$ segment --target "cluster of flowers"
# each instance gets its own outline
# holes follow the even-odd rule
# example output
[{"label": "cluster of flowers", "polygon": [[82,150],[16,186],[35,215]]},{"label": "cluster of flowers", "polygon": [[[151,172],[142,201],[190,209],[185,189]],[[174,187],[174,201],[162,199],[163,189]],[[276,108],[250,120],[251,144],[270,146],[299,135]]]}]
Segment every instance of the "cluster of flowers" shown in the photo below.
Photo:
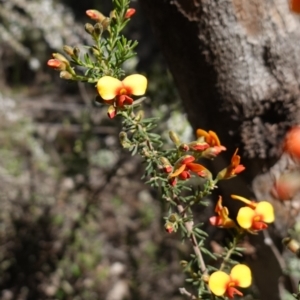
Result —
[{"label": "cluster of flowers", "polygon": [[[218,137],[215,132],[211,131],[206,132],[206,130],[198,129],[196,133],[198,139],[187,144],[181,143],[177,136],[174,132],[170,131],[170,137],[177,147],[177,148],[183,155],[177,160],[173,166],[171,164],[168,159],[162,156],[161,160],[164,172],[169,174],[168,177],[169,182],[172,186],[176,186],[177,180],[186,180],[191,178],[192,174],[198,175],[198,176],[212,181],[212,175],[209,170],[199,163],[195,163],[196,158],[206,158],[210,159],[214,158],[219,154],[227,149],[223,146],[222,146]],[[218,173],[216,181],[225,179],[229,179],[235,176],[244,170],[244,166],[240,164],[240,157],[237,153],[237,149],[232,157],[230,165]],[[191,151],[192,155],[188,154],[184,154]]]},{"label": "cluster of flowers", "polygon": [[[235,228],[239,231],[247,231],[253,234],[268,227],[267,223],[272,223],[274,220],[274,208],[270,203],[265,201],[257,202],[252,201],[240,196],[235,195],[231,195],[232,199],[243,201],[247,206],[239,209],[236,220],[238,224],[230,218],[228,209],[222,205],[222,197],[220,197],[216,205],[215,210],[217,216],[214,216],[209,219],[211,225],[223,228]],[[215,295],[220,296],[226,294],[229,298],[233,298],[235,294],[242,296],[244,295],[234,287],[249,287],[251,283],[251,271],[246,265],[238,264],[232,268],[230,275],[229,275],[222,271],[217,271],[211,274],[209,278],[209,286],[211,290]]]},{"label": "cluster of flowers", "polygon": [[[240,157],[237,153],[238,149],[234,152],[229,165],[218,173],[215,180],[212,179],[212,175],[209,170],[202,165],[196,162],[200,158],[205,158],[212,159],[226,149],[221,143],[216,133],[212,131],[206,131],[202,129],[197,129],[197,139],[189,143],[182,143],[174,132],[170,131],[170,137],[176,146],[180,157],[172,165],[166,157],[160,157],[161,167],[166,175],[171,186],[175,186],[179,180],[185,181],[189,179],[193,176],[198,176],[206,179],[214,184],[220,180],[229,179],[235,176],[244,170],[244,166],[240,164]],[[268,227],[267,223],[274,222],[274,211],[273,207],[269,202],[263,201],[258,203],[236,195],[231,195],[232,199],[239,200],[247,204],[239,210],[235,221],[229,217],[229,212],[228,208],[223,206],[221,197],[220,196],[215,208],[216,216],[212,216],[209,220],[211,225],[222,228],[234,228],[239,232],[247,231],[253,234]],[[125,110],[134,103],[132,96],[140,96],[144,95],[147,87],[147,78],[139,74],[133,74],[121,80],[110,76],[103,76],[97,82],[96,87],[102,103],[108,105],[108,117],[111,119],[115,117],[119,111]],[[229,275],[221,270],[212,273],[209,277],[207,282],[211,292],[217,296],[221,296],[225,295],[232,299],[235,295],[244,296],[236,287],[249,287],[252,280],[250,268],[245,265],[239,264],[232,268]],[[48,60],[48,66],[60,71],[60,76],[65,79],[72,79],[76,75],[68,60],[62,55],[58,53],[53,53],[53,59]],[[179,219],[176,214],[172,214],[168,219],[165,227],[166,231],[170,233],[177,230]],[[104,24],[108,20],[101,13],[95,10],[87,10],[87,16]],[[64,48],[65,52],[72,56],[77,54],[76,49]],[[125,13],[125,18],[129,18],[135,13],[135,9],[130,9]]]},{"label": "cluster of flowers", "polygon": [[[266,223],[272,223],[274,220],[274,208],[270,203],[266,201],[256,202],[252,201],[240,196],[235,195],[231,195],[232,199],[240,200],[240,201],[244,202],[247,206],[239,209],[236,220],[240,228],[247,230],[251,233],[255,233],[268,227]],[[215,211],[217,215],[210,218],[210,224],[222,228],[233,228],[237,226],[235,222],[229,217],[229,212],[227,207],[223,207],[222,202],[222,197],[220,196],[215,208]]]}]

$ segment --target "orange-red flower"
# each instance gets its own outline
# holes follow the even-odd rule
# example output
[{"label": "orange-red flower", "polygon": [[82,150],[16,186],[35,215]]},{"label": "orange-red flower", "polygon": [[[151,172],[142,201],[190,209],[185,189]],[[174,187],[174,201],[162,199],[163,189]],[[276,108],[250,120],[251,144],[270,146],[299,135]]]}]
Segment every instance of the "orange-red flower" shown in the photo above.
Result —
[{"label": "orange-red flower", "polygon": [[239,155],[237,155],[238,150],[237,148],[231,159],[231,162],[229,166],[218,173],[217,178],[220,180],[225,179],[229,179],[234,177],[238,174],[245,170],[245,168],[244,166],[240,164],[240,159],[241,159]]},{"label": "orange-red flower", "polygon": [[[221,145],[220,141],[216,133],[212,131],[206,131],[201,129],[197,129],[196,134],[198,138],[197,141],[203,143],[204,142],[208,145],[207,146],[205,150],[202,154],[202,156],[208,158],[212,158],[216,157],[219,153],[226,150],[226,148],[225,147]],[[201,147],[206,147],[202,143]]]},{"label": "orange-red flower", "polygon": [[251,271],[250,271],[249,267],[243,264],[239,264],[234,266],[231,271],[229,275],[222,271],[217,271],[211,274],[208,285],[213,294],[217,296],[221,296],[225,294],[230,298],[233,299],[235,294],[240,296],[244,295],[235,287],[240,287],[245,288],[250,286],[252,281]]},{"label": "orange-red flower", "polygon": [[123,109],[125,105],[130,105],[133,103],[133,99],[129,96],[133,95],[138,96],[144,95],[147,87],[147,79],[143,75],[135,74],[127,77],[122,81],[110,76],[105,76],[99,79],[97,83],[97,89],[99,94],[105,103],[111,105],[108,113],[110,118],[112,118],[116,115],[117,109]]},{"label": "orange-red flower", "polygon": [[298,159],[300,159],[300,126],[294,126],[287,134],[285,140],[284,146],[284,150],[292,156]]},{"label": "orange-red flower", "polygon": [[176,184],[176,179],[178,178],[182,180],[185,180],[190,178],[191,176],[191,172],[195,173],[199,176],[202,177],[206,177],[210,175],[210,172],[202,165],[193,162],[196,158],[190,155],[186,155],[182,157],[176,162],[172,173],[170,173],[168,177],[171,184],[174,185]]},{"label": "orange-red flower", "polygon": [[221,145],[220,141],[216,133],[212,131],[206,131],[201,129],[197,129],[196,134],[198,138],[203,137],[204,137],[206,143],[209,144],[210,147],[218,146],[222,146]]},{"label": "orange-red flower", "polygon": [[222,202],[222,198],[223,197],[219,196],[219,199],[216,205],[215,210],[215,211],[218,215],[219,216],[214,216],[209,218],[209,221],[211,225],[223,228],[230,228],[235,227],[235,222],[231,219],[229,217],[229,212],[227,208],[228,207],[223,207]]},{"label": "orange-red flower", "polygon": [[265,223],[272,223],[275,219],[273,206],[267,201],[262,201],[257,203],[249,200],[243,197],[235,195],[231,195],[232,198],[239,200],[247,204],[247,207],[243,207],[239,209],[237,217],[237,221],[240,227],[249,231],[253,233],[267,228],[269,226]]},{"label": "orange-red flower", "polygon": [[126,11],[125,15],[125,19],[130,18],[135,14],[136,10],[134,8],[130,8]]}]

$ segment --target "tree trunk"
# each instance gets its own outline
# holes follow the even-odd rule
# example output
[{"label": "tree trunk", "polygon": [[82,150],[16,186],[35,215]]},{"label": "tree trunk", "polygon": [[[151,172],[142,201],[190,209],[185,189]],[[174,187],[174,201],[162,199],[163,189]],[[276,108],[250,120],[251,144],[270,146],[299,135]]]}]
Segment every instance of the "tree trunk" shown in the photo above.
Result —
[{"label": "tree trunk", "polygon": [[[250,183],[261,171],[267,171],[280,155],[282,139],[288,128],[300,121],[300,96],[299,92],[300,72],[300,18],[290,12],[288,0],[173,0],[139,0],[150,21],[157,39],[171,71],[193,127],[213,130],[217,132],[222,142],[228,149],[227,161],[238,146],[247,170],[242,178],[231,182],[232,191],[227,181],[225,187],[228,194],[241,192],[243,196],[251,197]],[[281,270],[268,246],[263,245],[257,254],[261,266],[257,266],[257,260],[253,263],[257,284],[261,289],[261,299],[278,299],[278,280]],[[258,195],[270,195],[259,190],[265,186],[256,181],[254,192]],[[268,266],[262,268],[260,256]],[[258,240],[263,241],[261,236]]]}]

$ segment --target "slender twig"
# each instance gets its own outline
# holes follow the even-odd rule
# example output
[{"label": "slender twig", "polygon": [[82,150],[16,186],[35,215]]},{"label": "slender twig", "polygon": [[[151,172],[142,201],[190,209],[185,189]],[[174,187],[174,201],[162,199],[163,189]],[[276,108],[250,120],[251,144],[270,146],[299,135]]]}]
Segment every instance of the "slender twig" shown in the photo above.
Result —
[{"label": "slender twig", "polygon": [[202,298],[198,298],[194,295],[189,292],[184,288],[179,288],[179,292],[183,295],[185,295],[189,297],[191,299],[199,300]]},{"label": "slender twig", "polygon": [[[199,268],[203,274],[207,274],[207,269],[201,252],[198,245],[197,239],[193,232],[193,221],[186,221],[184,224],[185,227],[188,233],[189,238],[192,244],[193,250],[197,258]],[[184,218],[187,217],[186,213],[183,211],[185,211],[184,207],[180,203],[177,197],[175,195],[174,200],[177,205],[177,209],[178,211]]]}]

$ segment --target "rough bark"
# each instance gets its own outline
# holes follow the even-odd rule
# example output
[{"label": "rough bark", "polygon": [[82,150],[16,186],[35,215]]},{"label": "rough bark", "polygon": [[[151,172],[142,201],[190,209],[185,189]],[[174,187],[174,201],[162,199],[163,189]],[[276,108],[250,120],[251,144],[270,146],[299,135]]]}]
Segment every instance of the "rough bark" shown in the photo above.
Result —
[{"label": "rough bark", "polygon": [[[300,18],[290,12],[287,0],[173,0],[139,0],[153,27],[154,32],[172,73],[192,125],[195,128],[211,129],[217,132],[222,142],[228,149],[228,159],[236,147],[239,147],[247,168],[244,178],[232,183],[233,189],[226,183],[227,193],[242,191],[244,196],[251,196],[250,184],[257,174],[268,170],[279,157],[283,137],[289,127],[300,122],[300,95],[299,91],[300,73]],[[256,260],[253,264],[258,286],[261,290],[261,299],[279,299],[277,287],[281,269],[272,257],[270,249],[264,245],[258,251],[258,258],[270,258],[267,263],[271,268],[260,268]],[[272,175],[256,178],[254,187],[256,195],[272,198],[264,183],[267,179],[269,189]],[[283,171],[277,168],[278,173]]]}]

